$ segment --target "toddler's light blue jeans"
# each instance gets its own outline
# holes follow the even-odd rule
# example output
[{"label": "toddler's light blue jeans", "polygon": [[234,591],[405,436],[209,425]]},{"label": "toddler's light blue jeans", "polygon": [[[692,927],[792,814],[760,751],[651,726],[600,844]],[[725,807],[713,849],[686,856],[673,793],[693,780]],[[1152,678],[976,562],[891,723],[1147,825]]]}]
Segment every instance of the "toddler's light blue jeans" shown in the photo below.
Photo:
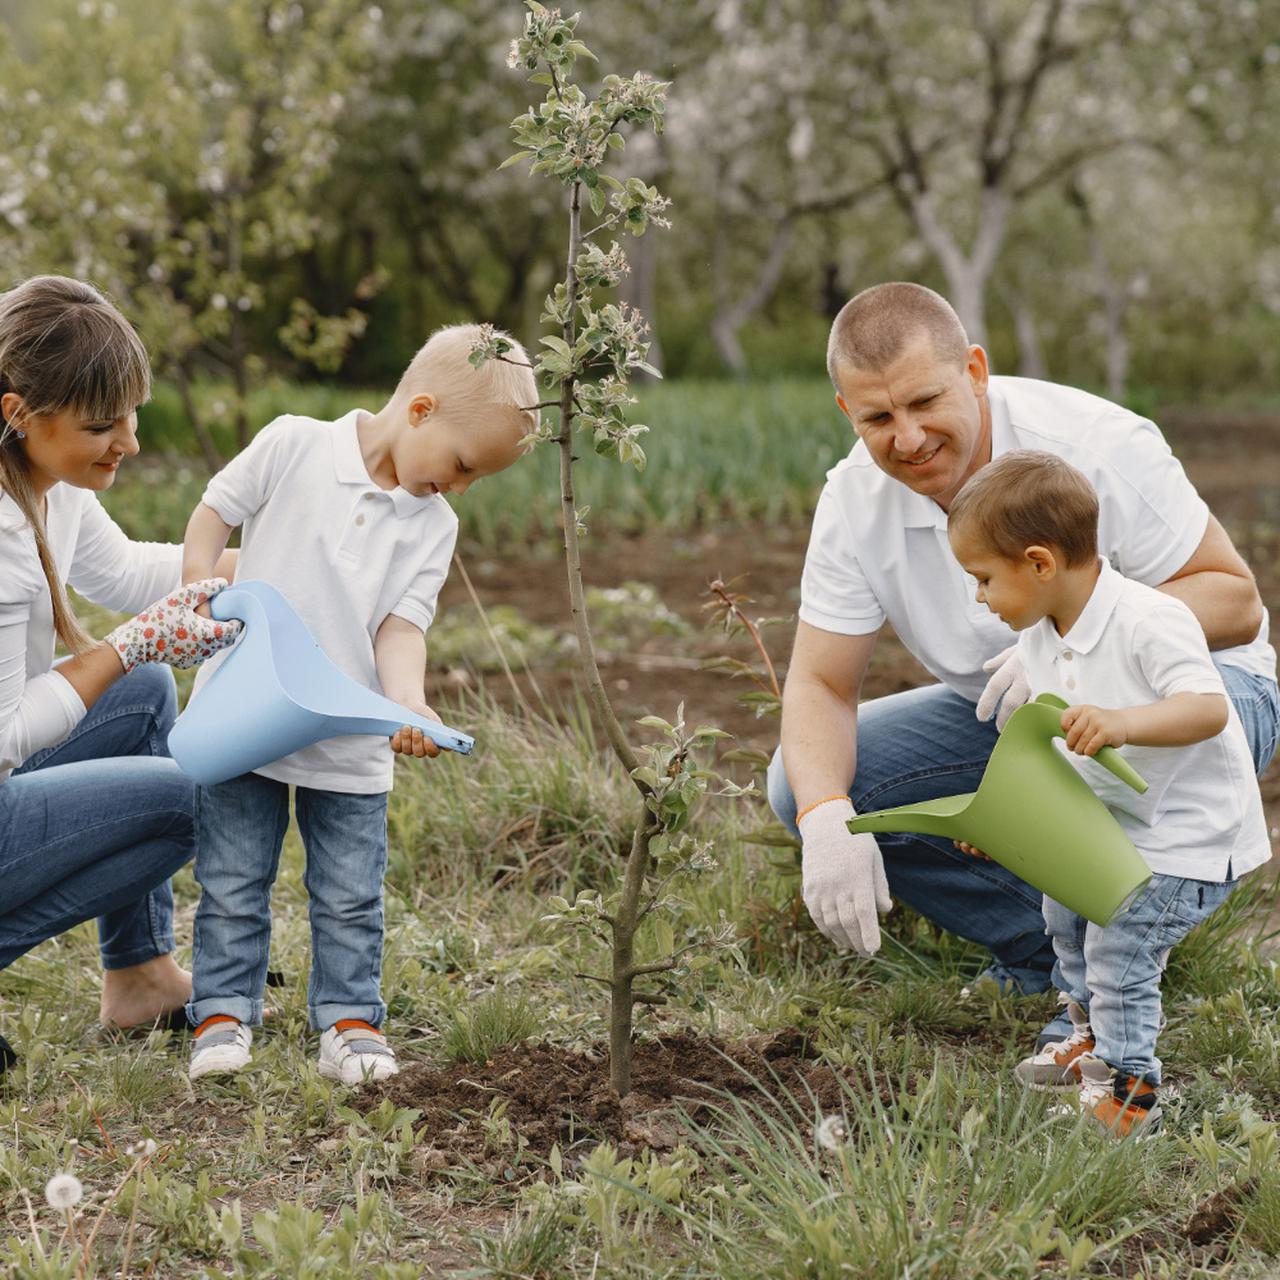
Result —
[{"label": "toddler's light blue jeans", "polygon": [[168,667],[143,665],[114,683],[63,741],[33,755],[0,786],[0,970],[42,941],[97,916],[103,968],[120,970],[174,951],[171,875],[193,855],[195,788],[167,755],[167,737],[177,712],[175,683]]},{"label": "toddler's light blue jeans", "polygon": [[1155,1052],[1161,1017],[1160,980],[1171,948],[1218,908],[1235,888],[1239,881],[1220,883],[1156,874],[1106,927],[1095,925],[1046,896],[1043,904],[1044,918],[1056,952],[1054,985],[1088,1010],[1096,1044],[1094,1053],[1122,1074],[1160,1084],[1161,1063]]},{"label": "toddler's light blue jeans", "polygon": [[[195,875],[203,891],[194,921],[193,996],[187,1014],[196,1026],[214,1014],[227,1014],[250,1026],[261,1024],[271,929],[270,899],[289,818],[289,785],[251,773],[199,790]],[[359,796],[297,786],[293,803],[306,852],[305,880],[313,942],[307,1004],[312,1028],[323,1031],[342,1019],[359,1019],[379,1027],[386,1014],[380,991],[384,926],[382,884],[387,862],[386,793]]]}]

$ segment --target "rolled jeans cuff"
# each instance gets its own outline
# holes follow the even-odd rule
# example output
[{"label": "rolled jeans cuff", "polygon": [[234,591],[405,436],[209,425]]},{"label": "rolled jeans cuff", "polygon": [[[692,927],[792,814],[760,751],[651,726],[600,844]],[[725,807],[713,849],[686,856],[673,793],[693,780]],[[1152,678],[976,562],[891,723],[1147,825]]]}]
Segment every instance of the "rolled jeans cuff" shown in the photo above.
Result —
[{"label": "rolled jeans cuff", "polygon": [[193,1027],[197,1027],[208,1018],[217,1015],[230,1016],[251,1027],[261,1026],[264,1006],[263,1000],[229,996],[225,997],[212,997],[190,1001],[186,1006],[187,1017]]}]

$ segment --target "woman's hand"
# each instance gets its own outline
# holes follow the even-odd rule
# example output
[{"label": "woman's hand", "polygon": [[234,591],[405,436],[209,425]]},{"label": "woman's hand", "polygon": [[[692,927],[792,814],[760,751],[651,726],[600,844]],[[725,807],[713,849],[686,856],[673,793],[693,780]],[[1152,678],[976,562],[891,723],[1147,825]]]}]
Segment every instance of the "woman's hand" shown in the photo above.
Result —
[{"label": "woman's hand", "polygon": [[225,578],[212,578],[191,583],[158,600],[111,632],[106,638],[127,673],[140,663],[157,662],[180,668],[195,666],[232,644],[239,636],[243,624],[237,620],[220,621],[199,616],[195,610],[228,585]]}]

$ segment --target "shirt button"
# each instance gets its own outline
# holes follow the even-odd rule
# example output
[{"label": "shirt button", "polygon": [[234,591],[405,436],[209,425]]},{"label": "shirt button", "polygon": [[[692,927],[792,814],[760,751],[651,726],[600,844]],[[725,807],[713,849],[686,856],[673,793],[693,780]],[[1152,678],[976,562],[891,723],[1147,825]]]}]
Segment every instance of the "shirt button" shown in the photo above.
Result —
[{"label": "shirt button", "polygon": [[1066,687],[1069,689],[1074,689],[1076,686],[1076,681],[1072,678],[1068,678],[1065,682]]},{"label": "shirt button", "polygon": [[361,514],[356,516],[354,523],[358,526],[362,526],[365,522],[365,518],[363,514]]},{"label": "shirt button", "polygon": [[1073,654],[1070,650],[1063,653],[1064,660],[1071,661],[1073,658]]}]

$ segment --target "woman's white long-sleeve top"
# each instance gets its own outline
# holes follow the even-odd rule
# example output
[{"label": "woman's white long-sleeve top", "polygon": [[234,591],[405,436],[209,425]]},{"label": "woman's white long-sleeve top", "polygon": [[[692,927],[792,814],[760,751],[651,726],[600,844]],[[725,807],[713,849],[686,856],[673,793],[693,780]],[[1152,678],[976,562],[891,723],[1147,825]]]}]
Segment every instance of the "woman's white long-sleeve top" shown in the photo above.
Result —
[{"label": "woman's white long-sleeve top", "polygon": [[[34,532],[9,494],[0,494],[0,781],[33,754],[64,739],[85,714],[84,704],[69,682],[52,670],[55,641],[52,603],[36,547]],[[139,611],[180,581],[182,551],[179,545],[131,541],[101,506],[94,492],[59,483],[49,490],[46,521],[50,546],[60,579],[93,603],[130,613]]]}]

